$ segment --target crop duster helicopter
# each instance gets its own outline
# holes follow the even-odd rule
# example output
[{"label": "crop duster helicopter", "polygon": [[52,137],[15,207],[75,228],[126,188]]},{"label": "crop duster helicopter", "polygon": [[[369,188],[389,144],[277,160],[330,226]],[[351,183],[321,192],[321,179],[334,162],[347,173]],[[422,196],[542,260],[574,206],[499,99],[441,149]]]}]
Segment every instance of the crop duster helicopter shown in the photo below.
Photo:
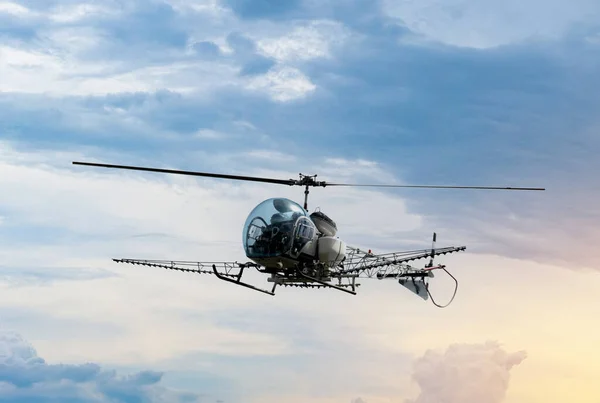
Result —
[{"label": "crop duster helicopter", "polygon": [[[244,225],[242,234],[243,246],[248,262],[210,262],[130,259],[126,258],[112,259],[118,263],[149,266],[194,273],[213,274],[219,279],[274,296],[277,285],[310,288],[330,288],[356,295],[357,278],[394,279],[411,292],[441,308],[448,306],[454,299],[458,286],[456,278],[442,264],[434,265],[434,256],[466,251],[466,246],[435,248],[436,233],[433,234],[433,243],[431,249],[417,250],[380,254],[350,246],[337,236],[336,222],[320,211],[308,212],[309,188],[335,186],[341,187],[358,186],[400,188],[492,189],[497,190],[546,190],[541,188],[471,186],[395,185],[382,185],[331,183],[316,180],[317,175],[299,175],[299,179],[279,179],[120,165],[84,162],[72,162],[76,165],[206,177],[305,187],[304,207],[287,198],[270,198],[259,203],[249,214]],[[442,270],[451,277],[455,285],[453,294],[448,304],[440,305],[434,300],[429,290],[428,278],[433,278],[435,270]],[[269,275],[267,281],[273,283],[272,290],[262,289],[241,280],[245,268],[253,268],[262,273]],[[423,268],[412,267],[408,262],[430,258]]]}]

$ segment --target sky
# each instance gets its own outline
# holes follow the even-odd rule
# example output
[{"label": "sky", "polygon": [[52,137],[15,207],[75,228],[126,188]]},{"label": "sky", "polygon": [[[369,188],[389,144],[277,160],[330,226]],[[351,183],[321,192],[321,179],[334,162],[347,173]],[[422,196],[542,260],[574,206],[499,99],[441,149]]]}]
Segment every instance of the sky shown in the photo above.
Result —
[{"label": "sky", "polygon": [[[229,0],[106,0],[84,3],[77,0],[0,1],[0,400],[4,402],[443,403],[599,403],[600,337],[593,324],[600,314],[598,252],[593,245],[600,237],[599,183],[600,119],[600,3],[592,0],[497,1]],[[111,258],[229,261],[244,260],[241,230],[249,211],[264,199],[277,196],[302,201],[302,188],[73,166],[75,160],[295,179],[299,172],[318,175],[319,180],[369,183],[546,187],[544,192],[361,188],[315,188],[309,198],[309,211],[318,207],[337,222],[340,237],[350,245],[380,253],[430,247],[432,231],[438,233],[438,246],[467,245],[467,251],[439,258],[460,281],[457,297],[447,309],[438,309],[391,281],[364,280],[356,297],[334,291],[282,288],[274,298],[202,275],[115,264]],[[446,278],[435,278],[431,286],[441,303],[452,292]],[[266,279],[254,274],[251,280],[259,284]]]}]

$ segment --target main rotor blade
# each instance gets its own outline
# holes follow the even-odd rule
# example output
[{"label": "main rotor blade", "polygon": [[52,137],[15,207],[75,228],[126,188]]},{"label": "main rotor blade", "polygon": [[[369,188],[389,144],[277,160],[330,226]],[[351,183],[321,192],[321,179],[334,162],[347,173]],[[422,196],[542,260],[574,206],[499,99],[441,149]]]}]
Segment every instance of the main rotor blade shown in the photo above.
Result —
[{"label": "main rotor blade", "polygon": [[396,185],[374,184],[346,184],[330,183],[326,183],[326,186],[337,186],[360,187],[380,187],[403,188],[419,188],[442,189],[473,189],[496,190],[516,190],[539,191],[545,191],[545,188],[523,187],[502,187],[480,186],[449,186],[427,185]]},{"label": "main rotor blade", "polygon": [[249,181],[278,184],[293,185],[297,182],[291,179],[283,180],[285,179],[278,179],[244,176],[220,174],[200,172],[177,170],[154,168],[131,166],[107,164],[83,162],[74,162],[71,164],[78,165],[100,167],[109,168],[124,169],[150,172],[154,172],[185,175],[207,177],[227,179]]},{"label": "main rotor blade", "polygon": [[398,185],[376,184],[352,184],[332,183],[310,180],[279,179],[259,177],[221,174],[201,172],[143,167],[85,162],[77,162],[75,161],[71,164],[78,165],[111,168],[163,173],[186,175],[217,178],[258,182],[287,185],[316,186],[320,187],[333,186],[358,187],[376,187],[399,188],[418,188],[441,189],[472,189],[495,190],[515,190],[542,191],[546,190],[545,188],[523,187],[502,187],[480,186],[449,186],[427,185]]}]

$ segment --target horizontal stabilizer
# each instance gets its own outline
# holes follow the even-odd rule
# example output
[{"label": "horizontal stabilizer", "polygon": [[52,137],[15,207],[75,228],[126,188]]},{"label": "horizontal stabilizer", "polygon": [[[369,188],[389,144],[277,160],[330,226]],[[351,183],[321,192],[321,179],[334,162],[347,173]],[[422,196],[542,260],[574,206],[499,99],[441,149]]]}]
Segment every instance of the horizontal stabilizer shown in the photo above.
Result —
[{"label": "horizontal stabilizer", "polygon": [[406,288],[413,293],[427,301],[429,297],[427,288],[427,284],[421,279],[417,279],[415,278],[411,279],[405,278],[399,279],[399,284]]}]

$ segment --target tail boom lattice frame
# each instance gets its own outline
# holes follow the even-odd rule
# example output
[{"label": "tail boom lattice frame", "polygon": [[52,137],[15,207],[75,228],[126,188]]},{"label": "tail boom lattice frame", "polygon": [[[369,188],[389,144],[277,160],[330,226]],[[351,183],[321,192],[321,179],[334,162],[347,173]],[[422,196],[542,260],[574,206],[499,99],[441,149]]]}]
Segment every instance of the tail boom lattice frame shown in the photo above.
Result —
[{"label": "tail boom lattice frame", "polygon": [[435,256],[458,252],[466,250],[466,246],[450,247],[427,250],[419,250],[381,254],[375,254],[352,247],[347,247],[347,258],[339,268],[338,274],[355,274],[363,278],[388,278],[392,277],[396,278],[410,275],[412,273],[428,272],[437,267],[428,267],[424,269],[415,268],[407,264],[407,262]]}]

